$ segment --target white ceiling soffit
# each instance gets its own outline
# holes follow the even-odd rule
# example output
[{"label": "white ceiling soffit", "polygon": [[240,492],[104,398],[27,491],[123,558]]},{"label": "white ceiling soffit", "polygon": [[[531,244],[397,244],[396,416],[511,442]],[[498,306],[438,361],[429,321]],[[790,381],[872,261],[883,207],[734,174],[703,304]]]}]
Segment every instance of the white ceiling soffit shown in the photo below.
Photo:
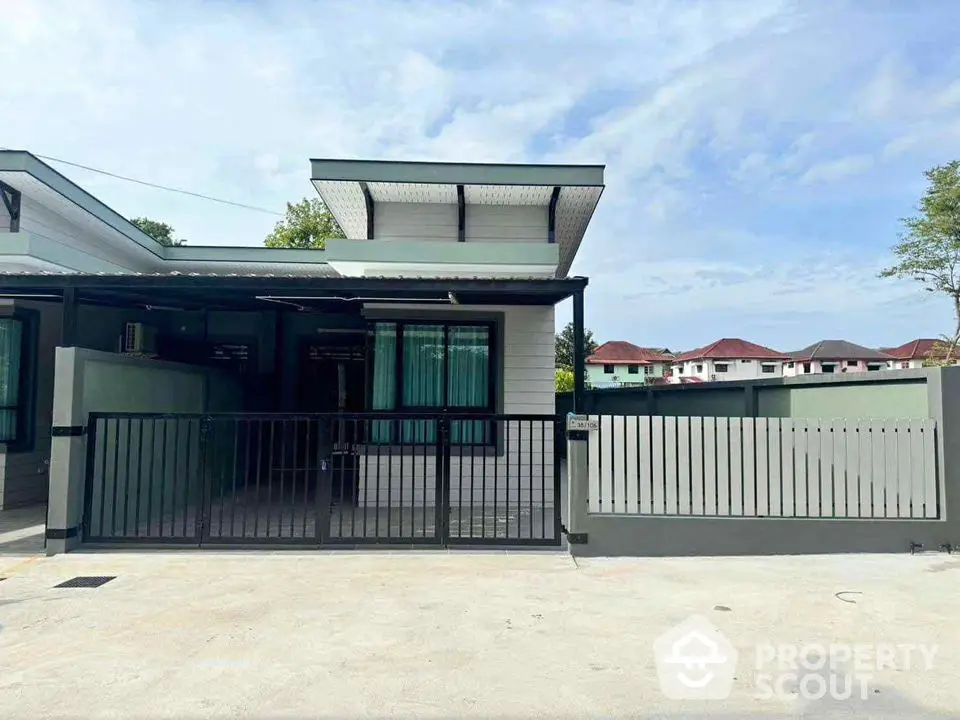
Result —
[{"label": "white ceiling soffit", "polygon": [[366,202],[360,184],[356,182],[314,180],[313,183],[323,200],[334,216],[348,238],[365,238],[367,229],[366,208]]},{"label": "white ceiling soffit", "polygon": [[565,277],[569,271],[582,239],[602,192],[602,187],[565,187],[561,189],[556,208],[556,241],[559,246],[559,264],[557,270],[557,277]]},{"label": "white ceiling soffit", "polygon": [[376,202],[440,203],[447,204],[454,204],[458,203],[456,185],[427,184],[423,183],[400,183],[370,182],[368,188],[372,199]]},{"label": "white ceiling soffit", "polygon": [[514,186],[496,185],[466,185],[464,189],[464,195],[466,204],[485,205],[517,205],[548,206],[553,190],[553,186],[521,185]]}]

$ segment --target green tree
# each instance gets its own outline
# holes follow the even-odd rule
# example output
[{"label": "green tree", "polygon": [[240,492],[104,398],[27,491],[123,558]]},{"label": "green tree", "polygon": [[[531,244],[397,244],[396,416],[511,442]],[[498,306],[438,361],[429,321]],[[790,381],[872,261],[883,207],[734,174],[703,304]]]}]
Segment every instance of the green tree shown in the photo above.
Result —
[{"label": "green tree", "polygon": [[163,245],[168,246],[179,246],[185,244],[186,240],[174,237],[174,229],[168,224],[150,219],[145,217],[132,218],[130,222],[135,225],[146,234],[149,235]]},{"label": "green tree", "polygon": [[[572,322],[566,325],[560,333],[556,335],[556,341],[555,345],[556,349],[556,367],[573,371],[574,359],[574,326]],[[598,344],[594,341],[592,332],[584,328],[584,342],[585,350],[584,359],[596,351]]]},{"label": "green tree", "polygon": [[960,159],[934,168],[924,172],[929,184],[920,202],[917,215],[901,219],[904,228],[899,241],[892,249],[897,263],[881,271],[880,277],[907,278],[920,282],[928,292],[946,295],[952,301],[956,322],[953,334],[945,337],[946,353],[944,361],[950,365],[960,338]]},{"label": "green tree", "polygon": [[572,392],[574,388],[574,375],[572,371],[562,368],[556,368],[555,373],[555,380],[556,392],[559,393]]},{"label": "green tree", "polygon": [[265,239],[264,243],[268,248],[324,249],[326,238],[345,238],[344,233],[333,216],[319,198],[305,198],[299,202],[287,204],[285,218],[276,224],[273,230]]}]

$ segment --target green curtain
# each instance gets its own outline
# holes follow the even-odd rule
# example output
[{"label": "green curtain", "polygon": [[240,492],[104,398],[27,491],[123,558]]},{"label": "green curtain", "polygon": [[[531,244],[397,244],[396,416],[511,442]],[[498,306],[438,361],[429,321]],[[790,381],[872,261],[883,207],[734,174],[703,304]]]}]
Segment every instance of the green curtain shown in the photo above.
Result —
[{"label": "green curtain", "polygon": [[17,427],[17,408],[19,396],[21,351],[22,345],[22,322],[12,318],[0,319],[0,409],[0,441],[8,442],[16,439]]},{"label": "green curtain", "polygon": [[[374,327],[373,356],[374,365],[371,410],[393,410],[396,406],[396,323],[376,323]],[[382,420],[372,422],[372,442],[385,443],[391,441],[391,429],[392,421]]]},{"label": "green curtain", "polygon": [[[444,404],[444,379],[443,375],[444,359],[444,327],[439,325],[410,324],[403,326],[403,382],[402,405],[407,408],[441,408]],[[404,442],[428,443],[436,441],[435,421],[424,420],[403,422],[403,432]]]},{"label": "green curtain", "polygon": [[[456,408],[487,408],[489,397],[490,340],[488,327],[472,326],[450,326],[448,338],[448,362],[447,366],[448,386],[448,406]],[[458,443],[484,443],[488,425],[481,421],[454,421],[451,428],[451,440]]]}]

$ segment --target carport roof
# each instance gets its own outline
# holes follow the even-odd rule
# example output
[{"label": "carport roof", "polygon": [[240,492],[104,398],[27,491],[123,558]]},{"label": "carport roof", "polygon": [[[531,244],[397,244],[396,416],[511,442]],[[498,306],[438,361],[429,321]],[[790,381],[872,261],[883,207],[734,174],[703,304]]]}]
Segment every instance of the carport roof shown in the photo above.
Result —
[{"label": "carport roof", "polygon": [[554,305],[581,290],[587,285],[587,278],[434,278],[332,277],[158,274],[154,275],[0,274],[0,297],[31,297],[59,300],[66,289],[72,289],[79,302],[108,305],[187,309],[215,309],[278,310],[283,306],[304,310],[322,310],[348,303],[387,302],[475,305]]}]

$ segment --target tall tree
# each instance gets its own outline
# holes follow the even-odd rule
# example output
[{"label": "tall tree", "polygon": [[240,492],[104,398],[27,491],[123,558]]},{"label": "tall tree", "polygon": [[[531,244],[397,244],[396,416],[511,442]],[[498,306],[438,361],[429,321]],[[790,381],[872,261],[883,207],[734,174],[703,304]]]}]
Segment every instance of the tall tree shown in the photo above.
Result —
[{"label": "tall tree", "polygon": [[132,218],[130,222],[135,225],[142,231],[156,240],[163,245],[170,246],[179,246],[185,244],[186,240],[174,237],[174,229],[169,224],[157,221],[144,217]]},{"label": "tall tree", "polygon": [[326,238],[345,238],[344,233],[333,216],[319,198],[305,198],[297,203],[287,203],[285,218],[276,224],[273,230],[265,239],[264,243],[268,248],[324,249]]},{"label": "tall tree", "polygon": [[[571,321],[563,329],[560,333],[556,335],[556,367],[573,371],[574,361],[574,326]],[[588,329],[584,329],[584,344],[585,350],[584,359],[596,351],[598,344],[594,341],[592,332]]]},{"label": "tall tree", "polygon": [[960,160],[955,160],[945,165],[934,167],[924,173],[929,184],[919,204],[917,215],[901,219],[904,229],[893,250],[897,263],[881,271],[880,277],[908,278],[921,282],[927,291],[945,295],[952,301],[956,322],[952,336],[946,336],[948,346],[946,357],[948,363],[953,359],[960,337]]}]

